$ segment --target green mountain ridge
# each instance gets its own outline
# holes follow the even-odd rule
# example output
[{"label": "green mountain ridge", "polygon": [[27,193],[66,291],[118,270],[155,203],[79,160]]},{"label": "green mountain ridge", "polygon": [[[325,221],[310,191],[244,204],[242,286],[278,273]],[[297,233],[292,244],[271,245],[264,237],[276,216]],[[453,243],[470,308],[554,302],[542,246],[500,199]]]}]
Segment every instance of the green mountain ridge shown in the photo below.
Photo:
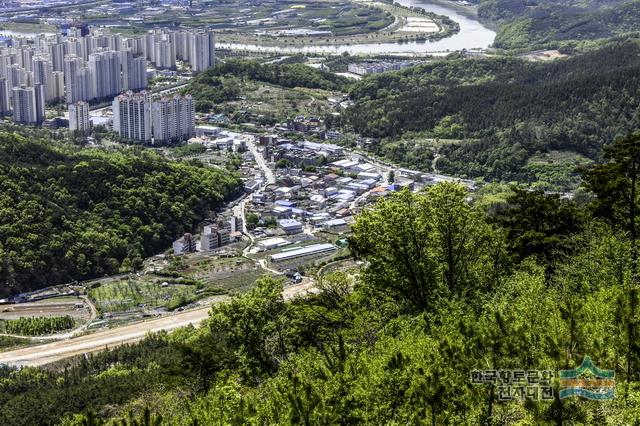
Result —
[{"label": "green mountain ridge", "polygon": [[636,0],[600,0],[594,1],[572,0],[475,0],[478,7],[478,17],[499,27],[494,44],[496,48],[526,50],[552,48],[564,48],[573,46],[581,42],[605,39],[623,34],[637,31],[637,23],[640,18],[640,2]]},{"label": "green mountain ridge", "polygon": [[603,145],[640,127],[640,41],[636,38],[609,43],[606,47],[569,58],[548,63],[534,63],[516,58],[491,58],[474,60],[454,59],[440,61],[392,74],[369,77],[353,86],[350,94],[356,103],[347,113],[347,119],[356,131],[371,137],[380,138],[380,143],[372,149],[383,156],[388,144],[416,136],[461,140],[456,143],[443,142],[437,167],[441,171],[454,174],[503,180],[536,181],[524,168],[528,159],[536,154],[557,150],[573,151],[592,160],[599,160]]}]

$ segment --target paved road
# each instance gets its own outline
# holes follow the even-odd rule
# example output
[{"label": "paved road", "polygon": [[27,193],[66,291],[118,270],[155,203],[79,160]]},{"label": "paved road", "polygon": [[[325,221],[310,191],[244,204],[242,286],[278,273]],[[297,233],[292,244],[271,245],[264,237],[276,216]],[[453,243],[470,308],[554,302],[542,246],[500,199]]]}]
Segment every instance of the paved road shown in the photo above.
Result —
[{"label": "paved road", "polygon": [[[0,353],[0,364],[18,367],[23,366],[40,366],[65,359],[74,356],[98,351],[128,343],[134,343],[144,338],[147,334],[162,331],[169,331],[192,324],[197,325],[208,316],[210,306],[181,312],[163,317],[78,337]],[[287,300],[297,296],[303,296],[308,293],[316,291],[313,287],[313,283],[305,283],[286,287],[283,292],[283,297]],[[219,303],[229,299],[227,297],[220,297],[215,300]]]},{"label": "paved road", "polygon": [[247,146],[249,150],[253,155],[257,164],[262,170],[265,176],[266,180],[266,184],[275,184],[276,180],[273,172],[266,162],[262,155],[253,141],[247,140]]}]

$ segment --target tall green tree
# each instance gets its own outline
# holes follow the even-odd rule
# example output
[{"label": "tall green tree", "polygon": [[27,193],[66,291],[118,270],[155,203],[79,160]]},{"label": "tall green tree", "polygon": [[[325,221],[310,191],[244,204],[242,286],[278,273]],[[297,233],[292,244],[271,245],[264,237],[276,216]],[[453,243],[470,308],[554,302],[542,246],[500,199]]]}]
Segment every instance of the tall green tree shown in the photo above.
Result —
[{"label": "tall green tree", "polygon": [[640,209],[638,205],[640,193],[640,134],[633,134],[615,141],[604,149],[605,164],[599,165],[584,173],[585,186],[596,195],[593,205],[596,215],[606,218],[615,226],[619,226],[627,233],[630,243],[631,277],[627,289],[627,298],[625,306],[625,322],[627,326],[627,341],[626,370],[627,380],[637,380],[640,372],[640,341],[638,341],[638,294],[640,286],[640,277],[638,273],[638,224]]},{"label": "tall green tree", "polygon": [[417,195],[405,190],[380,201],[357,217],[350,240],[350,246],[356,257],[366,260],[367,265],[364,271],[364,280],[382,292],[387,292],[402,299],[409,309],[424,310],[431,308],[437,297],[446,295],[473,292],[479,284],[476,279],[481,275],[480,271],[487,265],[486,258],[489,239],[488,227],[479,213],[471,208],[465,200],[467,193],[465,188],[457,184],[443,183],[432,187]]}]

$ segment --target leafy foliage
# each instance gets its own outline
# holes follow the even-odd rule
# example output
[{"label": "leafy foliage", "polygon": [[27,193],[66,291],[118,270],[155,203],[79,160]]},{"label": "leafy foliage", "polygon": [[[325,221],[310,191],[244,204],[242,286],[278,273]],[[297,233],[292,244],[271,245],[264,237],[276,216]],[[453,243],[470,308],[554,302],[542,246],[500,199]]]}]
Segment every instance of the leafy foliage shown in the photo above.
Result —
[{"label": "leafy foliage", "polygon": [[192,94],[196,102],[196,110],[206,112],[215,105],[221,102],[238,98],[240,94],[240,87],[237,80],[250,80],[277,85],[288,88],[299,87],[317,89],[338,90],[347,85],[348,81],[345,77],[335,75],[329,72],[312,68],[302,64],[296,63],[261,64],[255,61],[232,59],[201,73],[192,80],[185,91]]},{"label": "leafy foliage", "polygon": [[[400,192],[376,203],[356,218],[350,245],[363,263],[357,274],[340,272],[318,277],[318,292],[285,303],[282,282],[271,277],[259,279],[253,290],[212,308],[208,320],[199,328],[187,327],[170,334],[150,336],[137,345],[116,348],[52,369],[0,369],[0,424],[122,425],[207,424],[613,424],[634,424],[640,422],[640,398],[637,326],[638,318],[637,221],[640,137],[631,134],[606,148],[606,162],[585,172],[586,184],[596,197],[587,205],[538,192],[492,188],[486,191],[490,199],[467,203],[468,192],[457,184],[438,184],[421,193]],[[615,370],[617,398],[606,402],[558,398],[558,381],[551,381],[556,397],[550,401],[499,401],[496,385],[471,385],[471,370],[562,370],[577,367],[588,355],[602,368]]]},{"label": "leafy foliage", "polygon": [[637,23],[640,16],[640,2],[624,0],[603,0],[593,1],[571,0],[564,1],[544,0],[533,2],[522,0],[479,0],[479,15],[483,18],[492,20],[501,24],[494,44],[501,48],[526,48],[557,47],[568,41],[601,39],[638,30]]},{"label": "leafy foliage", "polygon": [[140,265],[144,256],[163,251],[171,241],[194,227],[224,200],[235,194],[240,188],[239,180],[232,174],[205,167],[197,163],[181,163],[169,162],[148,151],[135,148],[111,151],[73,149],[63,146],[57,147],[40,140],[28,140],[19,135],[0,132],[0,269],[0,280],[2,293],[16,292],[134,269]]},{"label": "leafy foliage", "polygon": [[387,146],[393,145],[398,138],[411,137],[417,132],[426,136],[459,139],[452,144],[441,140],[440,157],[436,165],[439,171],[475,177],[498,178],[505,180],[533,181],[535,171],[527,166],[527,160],[537,154],[554,150],[578,153],[589,159],[599,160],[603,142],[634,131],[640,124],[640,104],[634,95],[640,88],[638,74],[640,46],[637,39],[614,43],[595,51],[567,59],[541,64],[516,59],[498,58],[478,60],[451,59],[432,63],[395,73],[390,73],[364,79],[353,86],[351,94],[357,104],[346,112],[353,129],[365,135],[382,139],[371,148],[379,154],[399,159],[421,158],[434,149],[419,145],[417,153],[405,147],[399,153],[387,152]]},{"label": "leafy foliage", "polygon": [[60,317],[25,317],[13,320],[0,320],[0,329],[4,329],[4,332],[8,334],[23,335],[28,335],[33,336],[51,334],[55,332],[66,330],[73,328],[75,324],[75,320],[71,317],[67,315]]}]

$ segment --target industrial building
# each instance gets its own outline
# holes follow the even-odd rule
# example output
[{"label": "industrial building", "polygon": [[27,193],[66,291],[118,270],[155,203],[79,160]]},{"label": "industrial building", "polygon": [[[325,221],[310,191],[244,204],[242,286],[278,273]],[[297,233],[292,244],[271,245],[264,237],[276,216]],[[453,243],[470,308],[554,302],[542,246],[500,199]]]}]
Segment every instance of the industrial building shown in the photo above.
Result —
[{"label": "industrial building", "polygon": [[279,262],[291,260],[303,257],[325,253],[330,252],[336,250],[336,247],[334,245],[327,243],[320,244],[316,244],[297,249],[295,249],[271,255],[270,257],[272,262]]}]

